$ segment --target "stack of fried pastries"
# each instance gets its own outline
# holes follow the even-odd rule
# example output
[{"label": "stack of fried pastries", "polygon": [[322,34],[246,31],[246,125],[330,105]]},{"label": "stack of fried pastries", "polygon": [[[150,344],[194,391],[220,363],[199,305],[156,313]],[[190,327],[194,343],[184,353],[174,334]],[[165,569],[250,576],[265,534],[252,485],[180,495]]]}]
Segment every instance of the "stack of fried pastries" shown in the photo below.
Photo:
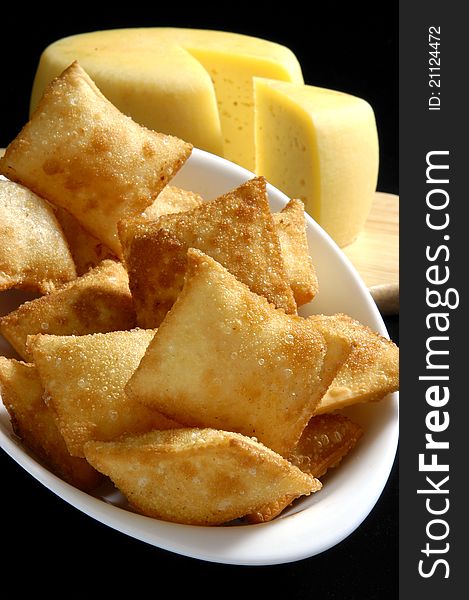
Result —
[{"label": "stack of fried pastries", "polygon": [[307,244],[303,204],[293,198],[280,213],[271,214],[264,178],[256,177],[212,200],[168,184],[190,155],[192,146],[176,138],[144,129],[119,112],[102,94],[76,61],[48,87],[38,108],[0,161],[0,237],[0,290],[18,288],[35,291],[39,295],[0,318],[0,332],[21,359],[0,357],[0,392],[16,435],[51,471],[78,488],[93,492],[109,478],[136,510],[147,516],[188,524],[219,525],[238,518],[253,524],[271,520],[297,499],[321,490],[326,472],[339,464],[366,432],[341,411],[352,404],[380,400],[398,388],[398,349],[393,343],[346,315],[299,316],[298,308],[313,301],[320,287]]}]

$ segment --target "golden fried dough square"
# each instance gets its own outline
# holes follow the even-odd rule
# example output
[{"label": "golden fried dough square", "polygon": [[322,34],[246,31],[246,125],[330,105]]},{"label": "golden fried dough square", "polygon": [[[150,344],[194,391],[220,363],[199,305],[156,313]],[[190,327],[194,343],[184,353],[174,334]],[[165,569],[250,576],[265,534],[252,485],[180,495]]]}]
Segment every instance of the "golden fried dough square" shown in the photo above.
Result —
[{"label": "golden fried dough square", "polygon": [[159,325],[183,288],[187,250],[191,247],[197,248],[218,261],[254,292],[264,296],[273,304],[289,313],[296,314],[296,304],[286,276],[278,238],[269,208],[264,177],[252,179],[230,192],[188,212],[161,216],[156,222],[147,223],[126,221],[119,224],[119,231],[130,282],[130,288],[135,302],[138,324],[143,327],[155,327]]},{"label": "golden fried dough square", "polygon": [[28,341],[50,406],[55,414],[57,424],[72,455],[83,457],[83,445],[90,440],[112,440],[122,435],[169,427],[174,425],[170,420],[148,407],[131,401],[124,392],[124,387],[140,360],[154,334],[153,330],[134,330],[121,332],[101,333],[82,336],[64,336],[42,335],[30,336]]},{"label": "golden fried dough square", "polygon": [[352,352],[337,374],[329,388],[316,409],[315,414],[322,414],[354,404],[379,400],[399,388],[399,349],[393,342],[373,331],[368,327],[344,314],[338,314],[333,316],[317,315],[309,317],[322,331],[336,331],[348,338],[353,347]]},{"label": "golden fried dough square", "polygon": [[[288,456],[288,460],[300,469],[316,478],[322,477],[329,469],[337,466],[344,457],[356,444],[363,434],[363,430],[360,426],[341,414],[324,414],[312,418],[304,430],[298,443]],[[250,523],[257,523],[270,521],[281,513],[295,498],[286,496],[276,502],[267,504],[256,511],[245,516],[246,521]]]},{"label": "golden fried dough square", "polygon": [[0,180],[0,291],[12,288],[19,288],[37,290],[42,293],[48,293],[62,284],[75,278],[76,274],[75,266],[62,230],[51,207],[41,198],[23,186],[11,181]]},{"label": "golden fried dough square", "polygon": [[343,415],[334,413],[314,416],[309,422],[302,434],[298,443],[288,457],[291,462],[303,471],[315,477],[320,478],[331,468],[336,467],[345,456],[351,451],[363,434],[363,430],[361,426]]},{"label": "golden fried dough square", "polygon": [[175,522],[197,525],[218,525],[242,516],[263,505],[287,494],[296,497],[309,494],[320,489],[321,485],[316,479],[302,472],[276,453],[250,438],[236,433],[206,429],[183,428],[170,431],[155,431],[114,442],[88,442],[85,446],[86,459],[97,469],[110,477],[137,510],[145,515]]},{"label": "golden fried dough square", "polygon": [[197,207],[203,203],[203,199],[199,194],[170,185],[166,185],[152,204],[144,210],[143,217],[148,220],[155,220],[165,214],[171,214],[185,212]]},{"label": "golden fried dough square", "polygon": [[298,307],[311,301],[318,292],[318,282],[312,259],[310,255],[306,235],[306,227],[303,201],[293,198],[280,212],[272,215],[279,239],[287,277]]},{"label": "golden fried dough square", "polygon": [[64,208],[74,215],[85,228],[119,256],[120,246],[117,234],[117,222],[121,219],[139,214],[152,202],[189,156],[193,146],[177,138],[151,131],[132,121],[107,100],[79,64],[75,62],[48,86],[31,119],[8,147],[4,156],[0,161],[0,172],[10,179],[22,183],[53,204]]},{"label": "golden fried dough square", "polygon": [[274,502],[266,503],[268,504],[262,506],[255,511],[244,515],[243,520],[251,524],[261,523],[271,521],[283,512],[296,498],[288,493],[287,495]]},{"label": "golden fried dough square", "polygon": [[333,332],[324,337],[310,320],[287,314],[253,292],[220,264],[198,250],[190,249],[185,285],[180,295],[161,325],[127,387],[128,395],[188,426],[211,427],[238,432],[255,437],[280,454],[288,452],[296,443],[325,391],[350,351],[349,342]]},{"label": "golden fried dough square", "polygon": [[128,283],[127,274],[122,264],[111,260],[106,260],[83,276],[65,285],[60,289],[48,295],[24,303],[17,309],[0,319],[0,331],[20,355],[26,360],[32,361],[32,355],[28,350],[26,343],[28,335],[43,333],[58,335],[76,335],[132,329],[136,324],[136,318]]},{"label": "golden fried dough square", "polygon": [[87,232],[76,218],[66,210],[60,207],[55,207],[55,215],[62,228],[70,250],[76,269],[77,275],[81,276],[97,265],[105,259],[116,259],[115,254],[104,244],[99,239]]},{"label": "golden fried dough square", "polygon": [[13,429],[17,436],[56,474],[71,484],[85,491],[95,488],[103,478],[85,459],[71,456],[57,427],[52,413],[43,400],[43,389],[35,366],[10,359],[0,357],[0,391],[2,400],[10,415]]}]

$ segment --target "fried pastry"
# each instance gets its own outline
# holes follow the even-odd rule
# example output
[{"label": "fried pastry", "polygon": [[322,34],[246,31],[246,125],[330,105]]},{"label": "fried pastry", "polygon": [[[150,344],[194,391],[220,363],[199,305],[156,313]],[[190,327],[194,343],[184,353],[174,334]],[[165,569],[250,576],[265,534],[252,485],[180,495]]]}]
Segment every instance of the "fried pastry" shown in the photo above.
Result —
[{"label": "fried pastry", "polygon": [[312,259],[310,255],[306,235],[305,215],[303,201],[293,198],[281,211],[272,215],[279,239],[288,281],[298,307],[310,302],[318,292],[318,282]]},{"label": "fried pastry", "polygon": [[[55,213],[66,238],[75,264],[78,275],[82,275],[106,259],[116,259],[115,254],[97,238],[86,231],[76,218],[62,207],[55,207]],[[141,217],[145,220],[155,220],[162,215],[187,211],[200,205],[203,201],[202,197],[197,193],[185,190],[174,186],[166,185],[152,204],[146,208]]]},{"label": "fried pastry", "polygon": [[42,293],[49,293],[62,284],[76,278],[75,266],[62,230],[51,207],[41,198],[23,186],[11,181],[0,180],[0,291],[12,288],[36,290]]},{"label": "fried pastry", "polygon": [[97,238],[84,229],[80,223],[74,216],[64,209],[60,207],[55,207],[55,215],[62,228],[70,250],[76,269],[77,275],[81,276],[97,265],[105,259],[116,259],[115,254],[104,244]]},{"label": "fried pastry", "polygon": [[119,223],[119,231],[130,282],[130,288],[135,302],[138,324],[142,327],[155,327],[159,325],[175,301],[183,286],[187,262],[186,258],[188,247],[197,248],[217,260],[254,292],[266,297],[270,302],[290,313],[296,313],[296,306],[292,292],[287,280],[279,242],[270,211],[266,191],[266,181],[261,177],[248,181],[231,192],[185,213],[164,215],[155,222],[147,223],[127,221]]},{"label": "fried pastry", "polygon": [[199,194],[170,185],[166,185],[153,203],[144,210],[143,217],[147,220],[157,220],[161,215],[170,214],[185,212],[197,207],[203,203],[203,199]]},{"label": "fried pastry", "polygon": [[337,331],[348,338],[354,349],[337,374],[329,388],[317,407],[315,414],[327,413],[353,404],[380,400],[390,393],[399,389],[399,349],[393,342],[373,331],[368,327],[344,314],[338,314],[333,316],[315,315],[307,318],[323,331]]},{"label": "fried pastry", "polygon": [[331,468],[336,467],[345,456],[351,451],[363,434],[362,427],[345,416],[340,414],[333,413],[320,415],[312,417],[302,434],[298,443],[287,458],[299,468],[315,477],[320,478]]},{"label": "fried pastry", "polygon": [[289,507],[296,498],[289,494],[288,494],[274,502],[268,503],[262,506],[255,511],[245,514],[243,520],[250,524],[256,524],[270,521],[278,516],[288,507]]},{"label": "fried pastry", "polygon": [[103,478],[85,459],[70,456],[65,443],[58,429],[51,411],[43,400],[43,389],[35,366],[10,359],[0,357],[0,390],[2,400],[10,415],[13,429],[17,436],[54,472],[69,483],[83,490],[88,491],[96,487]]},{"label": "fried pastry", "polygon": [[322,335],[310,320],[290,315],[268,303],[265,298],[254,293],[221,265],[198,250],[190,249],[185,285],[180,295],[161,325],[127,387],[128,395],[186,425],[231,430],[255,437],[280,454],[288,453],[296,443],[325,391],[350,351],[349,341],[331,331]]},{"label": "fried pastry", "polygon": [[[309,474],[316,478],[320,478],[331,468],[336,467],[355,445],[363,433],[362,427],[341,414],[324,414],[312,418],[304,430],[298,443],[289,455],[288,460],[304,472]],[[249,523],[257,523],[270,521],[279,515],[295,499],[287,495],[276,502],[267,504],[256,511],[245,516],[245,520]]]},{"label": "fried pastry", "polygon": [[217,525],[240,517],[263,505],[287,494],[293,498],[312,493],[322,488],[320,482],[302,471],[268,448],[248,437],[235,433],[206,429],[183,428],[170,431],[155,431],[113,442],[88,442],[85,446],[85,455],[88,461],[101,472],[109,476],[137,510],[145,515],[169,521],[197,525]]},{"label": "fried pastry", "polygon": [[112,440],[124,434],[137,433],[154,429],[171,427],[175,424],[155,410],[131,401],[124,392],[124,387],[140,360],[154,334],[153,330],[134,330],[81,336],[64,336],[42,335],[30,336],[28,342],[50,406],[54,412],[57,424],[71,455],[83,457],[83,445],[90,440]]},{"label": "fried pastry", "polygon": [[121,219],[139,214],[152,202],[189,156],[193,146],[177,138],[148,130],[123,114],[106,99],[79,64],[75,62],[48,86],[31,119],[8,147],[4,156],[0,161],[0,173],[26,186],[53,204],[64,208],[77,218],[84,228],[108,246],[115,254],[120,255],[120,246],[117,234],[117,222]]},{"label": "fried pastry", "polygon": [[111,260],[105,260],[97,267],[81,277],[65,285],[55,292],[22,304],[19,308],[0,319],[0,332],[26,361],[32,361],[32,355],[28,350],[26,343],[28,335],[43,333],[58,335],[76,335],[132,329],[136,323],[135,313],[129,288],[127,274],[122,264]]}]

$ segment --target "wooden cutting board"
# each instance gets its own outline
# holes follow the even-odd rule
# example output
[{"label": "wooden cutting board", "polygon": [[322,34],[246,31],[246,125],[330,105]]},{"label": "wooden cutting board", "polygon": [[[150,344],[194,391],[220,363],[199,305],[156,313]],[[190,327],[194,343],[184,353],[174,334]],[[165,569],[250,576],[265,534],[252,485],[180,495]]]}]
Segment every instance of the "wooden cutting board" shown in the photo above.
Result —
[{"label": "wooden cutting board", "polygon": [[369,288],[382,313],[388,315],[399,313],[399,197],[393,194],[377,192],[367,221],[363,230],[356,241],[342,249],[357,269],[366,284]]}]

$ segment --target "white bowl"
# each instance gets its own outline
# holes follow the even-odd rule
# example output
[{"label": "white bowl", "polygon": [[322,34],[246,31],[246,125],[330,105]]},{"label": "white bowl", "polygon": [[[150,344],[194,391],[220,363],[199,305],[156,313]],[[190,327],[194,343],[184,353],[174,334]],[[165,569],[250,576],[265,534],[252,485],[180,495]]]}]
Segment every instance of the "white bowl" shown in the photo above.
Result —
[{"label": "white bowl", "polygon": [[[398,396],[394,393],[381,402],[351,407],[347,413],[364,426],[365,434],[355,450],[343,462],[338,469],[330,471],[323,480],[324,486],[320,492],[297,502],[277,519],[264,524],[217,527],[190,526],[160,521],[132,512],[121,495],[108,485],[99,490],[94,496],[81,492],[52,474],[27,451],[12,432],[8,415],[4,407],[0,407],[0,444],[5,451],[36,479],[64,500],[95,519],[128,535],[158,547],[184,555],[210,561],[244,565],[262,565],[284,563],[315,555],[337,544],[357,528],[373,508],[387,481],[396,452],[398,437]],[[384,323],[367,289],[352,265],[333,241],[311,218],[307,216],[307,235],[321,290],[312,303],[302,309],[302,314],[345,312],[387,337]],[[198,192],[206,199],[211,199],[234,188],[254,175],[250,172],[217,156],[195,149],[191,157],[171,183]],[[0,295],[0,314],[4,314],[23,300],[21,292],[7,292]],[[268,188],[272,211],[280,210],[289,199],[270,184]],[[0,338],[0,353],[12,353]]]}]

